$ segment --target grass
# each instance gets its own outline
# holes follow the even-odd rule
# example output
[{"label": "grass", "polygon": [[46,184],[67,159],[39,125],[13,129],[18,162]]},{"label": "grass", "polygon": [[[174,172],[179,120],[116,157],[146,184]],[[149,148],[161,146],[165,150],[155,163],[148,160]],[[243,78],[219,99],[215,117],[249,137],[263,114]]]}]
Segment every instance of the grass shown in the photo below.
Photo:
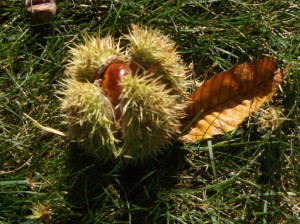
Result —
[{"label": "grass", "polygon": [[[58,1],[58,13],[55,20],[41,26],[32,25],[24,11],[24,2],[20,0],[9,0],[0,2],[0,193],[0,223],[193,223],[299,223],[300,217],[300,80],[300,1],[208,1],[185,0],[153,1],[140,0],[108,1],[85,0]],[[129,24],[136,23],[157,27],[170,36],[178,45],[178,49],[186,63],[194,63],[195,78],[202,80],[203,74],[212,75],[210,68],[214,63],[214,73],[230,68],[234,64],[266,57],[275,57],[279,67],[283,67],[290,61],[293,65],[275,98],[243,122],[239,128],[226,136],[183,146],[175,142],[165,154],[137,166],[124,166],[116,162],[102,164],[85,154],[83,150],[67,139],[43,132],[37,128],[23,114],[28,114],[41,123],[64,131],[67,127],[61,124],[60,102],[55,92],[61,88],[60,82],[64,76],[64,68],[68,55],[68,48],[74,44],[83,42],[83,33],[119,36],[128,32]]]}]

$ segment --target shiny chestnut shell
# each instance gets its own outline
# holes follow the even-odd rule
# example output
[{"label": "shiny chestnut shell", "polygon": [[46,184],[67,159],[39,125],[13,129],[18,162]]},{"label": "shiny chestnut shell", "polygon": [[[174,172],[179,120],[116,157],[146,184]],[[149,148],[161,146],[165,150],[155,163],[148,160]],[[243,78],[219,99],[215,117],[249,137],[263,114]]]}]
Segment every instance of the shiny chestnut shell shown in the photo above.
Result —
[{"label": "shiny chestnut shell", "polygon": [[25,9],[31,18],[32,22],[35,23],[42,23],[47,22],[54,18],[56,15],[56,9],[57,9],[55,0],[26,0],[25,3]]},{"label": "shiny chestnut shell", "polygon": [[117,105],[119,102],[119,98],[122,92],[122,88],[120,84],[121,78],[128,75],[129,74],[131,70],[130,70],[129,66],[124,63],[120,62],[113,62],[107,66],[101,78],[102,80],[100,86],[105,96],[108,96],[110,100],[113,105]]}]

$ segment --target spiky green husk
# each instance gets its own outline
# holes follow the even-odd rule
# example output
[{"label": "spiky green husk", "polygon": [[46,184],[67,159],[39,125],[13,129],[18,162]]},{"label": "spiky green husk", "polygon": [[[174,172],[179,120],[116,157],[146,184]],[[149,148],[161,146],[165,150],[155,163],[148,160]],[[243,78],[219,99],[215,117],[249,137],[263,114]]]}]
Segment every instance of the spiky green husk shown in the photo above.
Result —
[{"label": "spiky green husk", "polygon": [[123,92],[121,96],[121,101],[120,105],[123,111],[121,119],[123,144],[122,155],[131,157],[135,160],[143,160],[149,157],[154,156],[159,153],[171,143],[174,137],[178,135],[180,126],[179,120],[183,115],[183,110],[182,105],[177,103],[178,97],[180,96],[170,95],[170,90],[166,90],[166,85],[160,84],[160,80],[155,79],[151,76],[142,77],[136,76],[128,76],[123,78],[121,84],[123,88]]},{"label": "spiky green husk", "polygon": [[[76,46],[69,51],[72,58],[67,67],[66,72],[69,76],[65,83],[65,89],[62,93],[64,97],[61,107],[65,114],[69,126],[72,139],[77,142],[81,142],[90,154],[102,159],[131,157],[136,161],[155,156],[171,144],[172,140],[178,136],[181,124],[179,120],[185,116],[184,110],[186,103],[186,89],[189,84],[187,70],[176,50],[175,44],[166,36],[161,34],[156,30],[139,28],[133,25],[131,33],[125,37],[131,41],[131,61],[129,60],[127,51],[120,52],[119,41],[116,45],[111,36],[100,39],[99,37],[93,38],[86,36],[84,44]],[[110,63],[122,61],[128,64],[132,62],[142,66],[141,71],[132,67],[133,73],[121,79],[122,93],[120,97],[120,104],[114,109],[108,98],[104,96],[100,87],[101,74]],[[121,112],[120,122],[118,119]]]},{"label": "spiky green husk", "polygon": [[115,43],[115,40],[111,36],[107,36],[104,38],[100,38],[99,36],[95,38],[94,37],[84,36],[85,43],[80,45],[76,45],[75,47],[70,49],[71,59],[67,67],[66,73],[78,81],[84,82],[88,81],[90,82],[94,82],[97,75],[97,71],[99,68],[99,66],[107,64],[108,62],[117,58],[121,60],[125,60],[126,55],[120,52],[121,50],[119,46],[119,43]]},{"label": "spiky green husk", "polygon": [[102,93],[100,88],[96,84],[79,82],[73,79],[66,79],[64,85],[65,89],[62,93],[64,96],[61,106],[61,108],[65,113],[66,120],[65,120],[70,127],[70,136],[77,142],[79,142],[84,145],[88,152],[98,158],[104,160],[117,156],[118,152],[116,145],[117,141],[113,134],[114,125],[113,120],[113,114],[111,106],[104,95]]},{"label": "spiky green husk", "polygon": [[129,34],[124,36],[131,42],[131,54],[134,60],[141,64],[147,68],[154,68],[158,69],[156,75],[158,76],[162,76],[162,82],[166,84],[168,88],[172,88],[172,92],[176,91],[180,95],[186,96],[186,91],[189,84],[187,80],[189,71],[182,61],[181,57],[176,50],[176,46],[174,42],[167,36],[162,34],[157,30],[142,28],[136,25],[132,25],[132,29]]}]

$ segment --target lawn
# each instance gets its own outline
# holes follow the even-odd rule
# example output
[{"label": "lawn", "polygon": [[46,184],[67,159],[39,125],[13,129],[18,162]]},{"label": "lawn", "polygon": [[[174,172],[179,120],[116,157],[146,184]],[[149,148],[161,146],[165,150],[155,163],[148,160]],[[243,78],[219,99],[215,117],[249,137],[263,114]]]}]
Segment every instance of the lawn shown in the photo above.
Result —
[{"label": "lawn", "polygon": [[[24,10],[24,0],[9,0],[0,2],[0,224],[19,223],[215,223],[300,223],[300,28],[300,4],[298,0],[283,1],[183,0],[154,1],[138,0],[77,0],[57,2],[58,12],[53,21],[40,25],[32,24]],[[185,63],[193,67],[193,81],[199,83],[207,77],[241,63],[264,58],[272,58],[276,60],[278,68],[283,68],[290,62],[292,66],[273,99],[251,115],[234,131],[223,136],[184,145],[176,141],[161,155],[138,164],[126,164],[113,160],[105,164],[89,155],[77,144],[67,138],[43,131],[24,115],[27,114],[41,124],[62,131],[68,131],[67,124],[62,123],[63,116],[60,110],[61,97],[58,93],[63,87],[61,82],[65,77],[65,66],[70,58],[69,49],[83,42],[84,34],[105,36],[109,34],[116,38],[127,33],[132,23],[155,27],[176,42],[178,51]],[[129,44],[125,40],[121,46]]]}]

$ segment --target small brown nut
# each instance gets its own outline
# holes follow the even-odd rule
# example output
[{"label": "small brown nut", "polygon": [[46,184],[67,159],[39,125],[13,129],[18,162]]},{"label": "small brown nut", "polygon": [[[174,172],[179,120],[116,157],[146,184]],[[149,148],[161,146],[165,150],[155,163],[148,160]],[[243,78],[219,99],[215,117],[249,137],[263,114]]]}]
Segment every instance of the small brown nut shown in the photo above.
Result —
[{"label": "small brown nut", "polygon": [[55,17],[56,13],[56,4],[55,0],[26,0],[25,9],[28,13],[33,23],[42,23],[47,22],[51,20]]}]

